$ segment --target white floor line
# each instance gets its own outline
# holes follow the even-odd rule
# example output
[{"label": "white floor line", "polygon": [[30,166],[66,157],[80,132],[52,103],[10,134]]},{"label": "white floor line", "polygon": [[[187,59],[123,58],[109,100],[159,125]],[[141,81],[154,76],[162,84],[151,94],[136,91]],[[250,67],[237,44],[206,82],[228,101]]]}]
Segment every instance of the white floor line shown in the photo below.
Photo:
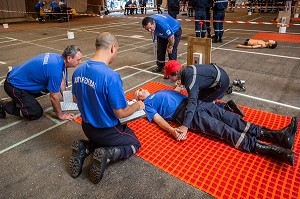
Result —
[{"label": "white floor line", "polygon": [[6,64],[6,62],[4,62],[0,61],[0,64]]},{"label": "white floor line", "polygon": [[252,21],[262,18],[261,16],[250,20],[248,21]]},{"label": "white floor line", "polygon": [[232,92],[232,94],[237,95],[248,98],[260,101],[265,102],[272,104],[278,105],[281,106],[286,107],[297,110],[300,110],[300,107],[298,107],[290,105],[277,102],[261,98],[248,95],[236,92]]},{"label": "white floor line", "polygon": [[13,126],[22,122],[23,120],[24,119],[20,119],[20,120],[10,123],[1,127],[0,128],[0,133],[3,129],[4,130]]},{"label": "white floor line", "polygon": [[0,151],[0,155],[20,145],[28,141],[32,140],[32,139],[41,135],[61,125],[67,122],[68,121],[62,121],[61,123],[57,124],[54,125],[42,131],[40,131],[40,132],[33,135],[14,144]]}]

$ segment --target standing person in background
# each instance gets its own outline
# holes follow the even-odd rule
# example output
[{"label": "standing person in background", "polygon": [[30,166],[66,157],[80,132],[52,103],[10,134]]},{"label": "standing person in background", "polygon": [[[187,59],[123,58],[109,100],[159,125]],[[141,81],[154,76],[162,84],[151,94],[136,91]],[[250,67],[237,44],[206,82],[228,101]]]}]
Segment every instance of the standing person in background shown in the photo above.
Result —
[{"label": "standing person in background", "polygon": [[[224,22],[220,22],[223,21],[225,18],[225,9],[227,8],[228,4],[228,0],[216,0],[214,1],[213,12],[213,18],[214,22],[213,23],[215,35],[214,34],[213,41],[211,42],[215,43],[219,42],[223,42],[222,37],[224,32],[224,28],[223,26]],[[215,20],[217,21],[219,22],[215,22]]]},{"label": "standing person in background", "polygon": [[127,15],[125,14],[129,15],[129,11],[131,11],[132,0],[130,0],[126,2],[125,7],[124,15]]},{"label": "standing person in background", "polygon": [[99,183],[103,176],[105,170],[108,163],[112,163],[122,159],[126,159],[138,151],[141,145],[133,131],[125,124],[120,123],[119,118],[123,118],[133,114],[135,111],[144,109],[144,103],[140,101],[128,106],[124,92],[122,88],[123,84],[119,74],[108,67],[108,64],[111,64],[115,58],[119,47],[118,42],[115,36],[107,32],[103,32],[97,36],[95,44],[96,48],[96,52],[92,58],[77,68],[74,72],[72,78],[72,92],[77,103],[82,119],[82,128],[84,133],[89,140],[89,142],[85,140],[75,140],[72,144],[72,154],[70,158],[70,175],[75,178],[79,176],[82,170],[83,161],[89,154],[93,153],[93,163],[90,169],[90,179],[94,184]]},{"label": "standing person in background", "polygon": [[46,6],[47,2],[48,1],[38,1],[40,2],[36,3],[34,7],[35,11],[37,14],[39,22],[42,22],[43,20],[40,14],[41,8],[42,10],[45,4]]},{"label": "standing person in background", "polygon": [[139,0],[140,10],[141,8],[141,14],[145,14],[144,13],[146,14],[147,6],[147,0]]},{"label": "standing person in background", "polygon": [[156,14],[148,17],[145,17],[142,21],[142,25],[144,29],[152,33],[153,35],[153,40],[157,39],[157,67],[151,72],[159,73],[163,71],[164,70],[165,62],[165,56],[167,51],[169,59],[170,60],[176,60],[177,58],[177,48],[179,44],[181,37],[182,32],[180,24],[177,20],[168,15],[164,14]]},{"label": "standing person in background", "polygon": [[194,1],[192,0],[188,0],[188,15],[189,17],[193,17],[194,13],[194,7],[193,9],[194,6],[193,5]]},{"label": "standing person in background", "polygon": [[0,100],[0,111],[5,118],[5,113],[23,117],[30,120],[35,120],[40,118],[43,114],[43,110],[36,98],[42,95],[49,93],[50,99],[54,110],[57,116],[61,120],[71,120],[74,118],[74,114],[70,113],[63,113],[60,104],[60,96],[62,91],[66,90],[66,86],[68,81],[68,77],[67,68],[75,67],[81,63],[82,55],[82,51],[76,46],[72,45],[67,47],[61,55],[54,53],[49,53],[41,54],[18,66],[14,67],[7,75],[4,85],[4,89],[8,96],[9,96],[13,99],[8,102]]},{"label": "standing person in background", "polygon": [[168,14],[175,19],[177,18],[177,14],[179,14],[180,7],[179,2],[178,0],[167,0]]},{"label": "standing person in background", "polygon": [[229,11],[234,12],[234,11],[236,0],[230,0],[230,6]]},{"label": "standing person in background", "polygon": [[196,37],[200,37],[204,38],[206,34],[206,22],[202,21],[198,21],[201,20],[206,20],[206,13],[207,1],[209,0],[192,0],[194,1],[193,6],[194,4],[195,14],[195,27]]},{"label": "standing person in background", "polygon": [[206,21],[207,19],[206,23],[207,33],[207,38],[211,38],[211,21],[210,23],[211,17],[211,9],[213,6],[213,0],[207,0],[206,13]]},{"label": "standing person in background", "polygon": [[163,13],[161,9],[162,0],[158,0],[155,2],[157,2],[156,6],[157,4],[157,10],[158,14],[162,14]]},{"label": "standing person in background", "polygon": [[290,12],[291,12],[292,0],[285,0],[285,11]]}]

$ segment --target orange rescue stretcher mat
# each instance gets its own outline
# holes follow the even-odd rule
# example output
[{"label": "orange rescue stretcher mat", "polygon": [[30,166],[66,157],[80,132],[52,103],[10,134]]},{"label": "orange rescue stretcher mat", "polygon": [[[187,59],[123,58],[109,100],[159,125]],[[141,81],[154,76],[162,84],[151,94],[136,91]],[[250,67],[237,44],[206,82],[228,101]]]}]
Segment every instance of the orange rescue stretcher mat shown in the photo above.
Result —
[{"label": "orange rescue stretcher mat", "polygon": [[[188,133],[188,139],[184,141],[179,142],[173,139],[173,137],[162,130],[155,123],[151,123],[145,118],[128,123],[128,126],[134,130],[142,146],[137,155],[138,156],[172,175],[217,198],[300,198],[300,165],[299,161],[300,145],[298,131],[293,151],[296,153],[295,164],[294,168],[288,165],[267,157],[249,153],[244,153],[229,146],[216,139],[200,134]],[[292,118],[289,117],[257,110],[241,106],[246,115],[244,119],[250,122],[265,126],[272,129],[280,129],[289,124]],[[174,88],[157,82],[151,82],[142,87],[152,93],[159,90]],[[133,99],[133,92],[126,95],[128,99]],[[80,122],[80,118],[76,121]]]},{"label": "orange rescue stretcher mat", "polygon": [[287,42],[300,43],[300,34],[287,34],[273,33],[261,32],[251,37],[253,39],[270,40],[280,41]]}]

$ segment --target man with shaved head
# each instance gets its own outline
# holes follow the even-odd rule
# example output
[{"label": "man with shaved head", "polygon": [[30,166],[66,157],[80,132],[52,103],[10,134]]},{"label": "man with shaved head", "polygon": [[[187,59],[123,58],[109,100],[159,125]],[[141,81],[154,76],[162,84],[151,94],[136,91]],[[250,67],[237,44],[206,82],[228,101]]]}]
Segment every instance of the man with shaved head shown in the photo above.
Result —
[{"label": "man with shaved head", "polygon": [[82,119],[82,128],[84,133],[89,140],[75,140],[72,145],[72,154],[70,160],[70,168],[71,176],[75,178],[79,176],[81,172],[84,160],[89,154],[93,153],[93,163],[90,170],[90,178],[93,183],[99,183],[103,176],[106,166],[110,162],[114,162],[121,159],[125,159],[134,154],[138,151],[141,145],[133,131],[126,124],[122,125],[119,120],[132,114],[138,110],[144,109],[144,103],[139,101],[131,105],[128,105],[122,88],[123,84],[119,74],[108,67],[108,66],[115,58],[119,47],[118,42],[115,36],[107,32],[103,32],[97,36],[95,45],[96,51],[92,59],[83,64],[76,69],[73,74],[72,81],[73,85],[72,92],[77,103]]}]

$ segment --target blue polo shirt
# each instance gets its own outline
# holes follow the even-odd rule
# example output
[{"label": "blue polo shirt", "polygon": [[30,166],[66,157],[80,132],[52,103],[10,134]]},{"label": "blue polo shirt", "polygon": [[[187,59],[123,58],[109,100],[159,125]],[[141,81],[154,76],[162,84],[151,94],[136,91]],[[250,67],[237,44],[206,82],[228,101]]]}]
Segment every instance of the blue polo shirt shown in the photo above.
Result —
[{"label": "blue polo shirt", "polygon": [[44,5],[42,1],[39,2],[35,4],[35,8],[42,8]]},{"label": "blue polo shirt", "polygon": [[160,90],[155,93],[150,95],[144,100],[145,108],[145,112],[147,113],[147,117],[150,122],[154,121],[153,120],[154,115],[157,113],[161,116],[166,120],[171,120],[177,108],[181,103],[187,96],[184,95],[176,91],[172,90]]},{"label": "blue polo shirt", "polygon": [[119,74],[108,67],[105,63],[90,60],[85,63],[79,66],[74,72],[72,78],[72,92],[75,96],[77,100],[78,107],[80,111],[82,119],[85,123],[88,123],[97,128],[109,128],[114,126],[118,124],[119,120],[115,114],[114,115],[113,109],[117,110],[122,108],[126,108],[128,105],[122,88],[123,84]]},{"label": "blue polo shirt", "polygon": [[175,34],[180,27],[180,23],[177,20],[166,14],[155,14],[150,16],[150,18],[154,19],[154,20],[156,23],[155,31],[154,34],[162,38],[167,39],[171,36]]},{"label": "blue polo shirt", "polygon": [[23,64],[18,66],[13,67],[12,71],[9,73],[8,78],[11,84],[16,88],[28,91],[32,93],[38,93],[47,89],[51,92],[56,93],[60,91],[60,87],[62,80],[63,76],[63,72],[65,69],[64,61],[61,55],[54,53],[46,53],[37,56],[29,60]]},{"label": "blue polo shirt", "polygon": [[60,6],[58,4],[56,1],[52,1],[54,2],[51,2],[50,7],[51,5],[52,9],[54,9]]}]

